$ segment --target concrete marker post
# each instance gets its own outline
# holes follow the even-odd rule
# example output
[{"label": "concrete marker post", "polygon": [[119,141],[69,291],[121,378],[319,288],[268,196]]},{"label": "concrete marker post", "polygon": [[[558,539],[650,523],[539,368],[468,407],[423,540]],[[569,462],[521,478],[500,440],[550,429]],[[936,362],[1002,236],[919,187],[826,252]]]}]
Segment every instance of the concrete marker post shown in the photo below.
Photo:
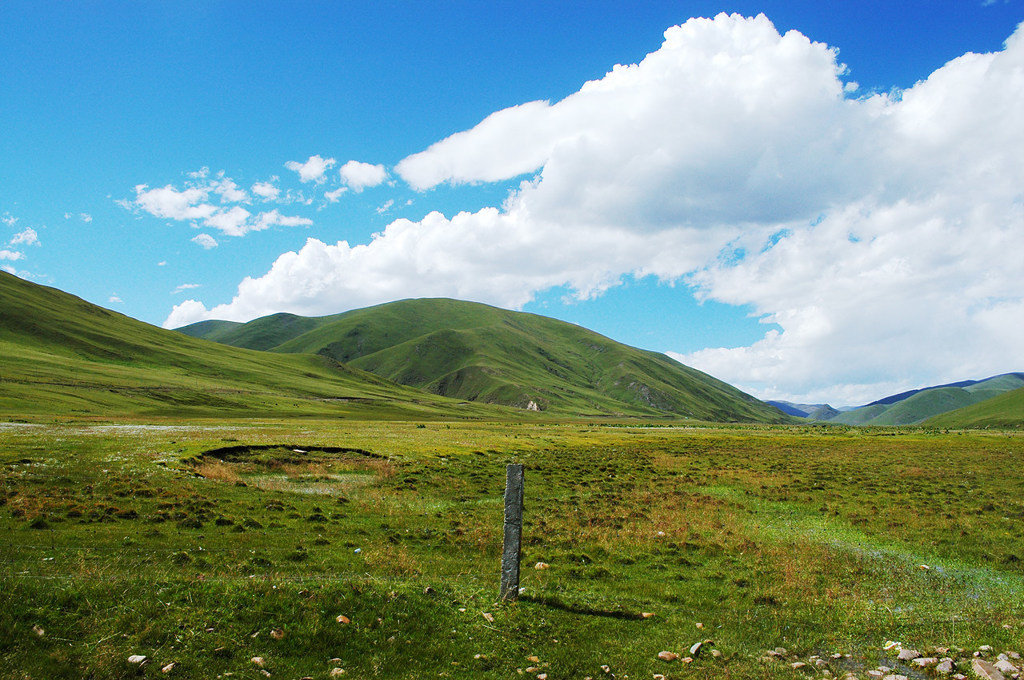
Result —
[{"label": "concrete marker post", "polygon": [[501,569],[500,601],[517,601],[519,594],[519,588],[524,490],[524,464],[508,464],[506,470],[506,486],[504,498],[505,505],[504,518],[504,538]]}]

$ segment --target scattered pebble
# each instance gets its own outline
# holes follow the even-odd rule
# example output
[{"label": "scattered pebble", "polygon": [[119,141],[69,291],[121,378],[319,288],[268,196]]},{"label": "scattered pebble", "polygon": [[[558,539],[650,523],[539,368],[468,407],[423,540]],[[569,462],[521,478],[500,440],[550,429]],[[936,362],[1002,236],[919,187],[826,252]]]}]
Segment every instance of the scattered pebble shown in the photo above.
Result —
[{"label": "scattered pebble", "polygon": [[332,677],[337,677],[345,674],[347,672],[343,668],[335,667],[328,673]]},{"label": "scattered pebble", "polygon": [[45,635],[45,630],[41,627],[38,625],[33,625],[32,628],[33,631],[37,636],[42,637]]},{"label": "scattered pebble", "polygon": [[493,615],[488,612],[483,612],[482,615],[484,619],[490,623],[494,623],[494,619]]},{"label": "scattered pebble", "polygon": [[698,642],[694,644],[689,648],[689,654],[692,658],[698,656],[703,645],[703,642]]},{"label": "scattered pebble", "polygon": [[177,666],[176,662],[171,662],[162,667],[160,671],[164,674],[168,674]]},{"label": "scattered pebble", "polygon": [[271,637],[276,640],[280,640],[284,638],[285,634],[283,629],[279,628],[271,630]]},{"label": "scattered pebble", "polygon": [[147,657],[144,655],[130,655],[127,660],[129,663],[136,664],[141,664],[146,661]]},{"label": "scattered pebble", "polygon": [[347,616],[343,615],[339,615],[335,618],[337,622],[343,624],[349,624],[350,620]]},{"label": "scattered pebble", "polygon": [[537,562],[534,567],[535,570],[544,570],[549,569],[550,565],[544,562]]},{"label": "scattered pebble", "polygon": [[[658,658],[664,661],[674,661],[679,659],[679,654],[669,651],[662,651],[657,654]],[[607,667],[602,666],[602,670]],[[605,672],[608,673],[607,669]]]},{"label": "scattered pebble", "polygon": [[651,618],[655,616],[655,614],[651,612],[642,612],[641,614],[641,618],[646,619]]}]

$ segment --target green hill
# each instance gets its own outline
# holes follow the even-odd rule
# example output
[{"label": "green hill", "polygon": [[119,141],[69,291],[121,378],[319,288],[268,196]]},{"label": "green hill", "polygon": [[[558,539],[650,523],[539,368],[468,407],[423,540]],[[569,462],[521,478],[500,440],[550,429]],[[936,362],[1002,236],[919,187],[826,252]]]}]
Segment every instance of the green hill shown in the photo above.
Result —
[{"label": "green hill", "polygon": [[1024,386],[1012,391],[1006,392],[972,405],[936,416],[924,421],[924,425],[949,428],[976,428],[981,427],[1004,428],[1024,428]]},{"label": "green hill", "polygon": [[886,426],[919,424],[941,415],[987,401],[1024,386],[1024,373],[1009,373],[977,381],[971,381],[926,388],[890,397],[860,408],[840,414],[828,420],[832,423],[852,425],[873,425]]},{"label": "green hill", "polygon": [[[273,354],[226,346],[164,330],[91,304],[56,289],[40,286],[0,271],[0,418],[59,416],[92,417],[128,416],[253,417],[302,415],[414,418],[502,415],[494,407],[466,405],[395,384],[321,355]],[[231,329],[227,324],[207,324],[206,331],[215,334]]]},{"label": "green hill", "polygon": [[[785,422],[789,419],[777,410],[714,378],[657,353],[632,348],[575,325],[537,315],[504,310],[482,304],[446,299],[422,299],[401,301],[314,319],[277,314],[232,329],[220,342],[263,348],[282,353],[315,353],[405,385],[459,399],[541,410],[564,415],[603,415],[680,416],[712,421]],[[193,326],[181,329],[189,334],[202,331]],[[267,339],[281,339],[281,343],[269,348]]]}]

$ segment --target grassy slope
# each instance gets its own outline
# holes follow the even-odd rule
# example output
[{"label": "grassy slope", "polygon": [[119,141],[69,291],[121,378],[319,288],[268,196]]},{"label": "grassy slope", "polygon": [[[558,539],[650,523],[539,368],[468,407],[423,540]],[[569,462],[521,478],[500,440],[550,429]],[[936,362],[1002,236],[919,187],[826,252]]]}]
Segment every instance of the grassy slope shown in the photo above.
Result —
[{"label": "grassy slope", "polygon": [[[525,407],[532,401],[550,412],[577,415],[622,414],[643,415],[680,415],[704,420],[784,422],[782,413],[703,373],[684,366],[660,354],[628,347],[575,325],[540,316],[498,309],[485,305],[446,299],[404,300],[309,321],[310,330],[294,336],[273,349],[279,352],[318,353],[405,384],[461,399]],[[227,342],[240,342],[255,335],[250,326],[263,334],[283,337],[300,328],[295,322],[283,329],[280,314],[237,328]]]},{"label": "grassy slope", "polygon": [[444,414],[496,414],[492,409],[458,407],[452,402],[405,388],[321,356],[268,354],[221,345],[158,328],[96,306],[57,290],[33,284],[0,272],[0,416],[55,415],[98,416],[111,415],[166,416],[359,415],[363,417],[433,417]]},{"label": "grassy slope", "polygon": [[953,428],[980,427],[1007,428],[1019,428],[1024,426],[1024,388],[1019,388],[972,405],[936,416],[924,421],[924,425]]},{"label": "grassy slope", "polygon": [[968,386],[945,386],[925,389],[903,400],[890,404],[877,404],[846,412],[828,421],[832,423],[854,425],[877,425],[884,426],[918,424],[947,412],[964,408],[995,397],[1024,385],[1024,377],[1018,373],[1010,373],[983,380]]}]

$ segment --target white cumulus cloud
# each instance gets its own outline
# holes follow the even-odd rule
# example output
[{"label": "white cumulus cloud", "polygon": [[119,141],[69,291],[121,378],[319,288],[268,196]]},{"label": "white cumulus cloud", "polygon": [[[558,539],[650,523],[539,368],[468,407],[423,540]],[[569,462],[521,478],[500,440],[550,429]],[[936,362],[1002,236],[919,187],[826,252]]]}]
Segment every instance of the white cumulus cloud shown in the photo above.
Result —
[{"label": "white cumulus cloud", "polygon": [[33,228],[29,227],[14,235],[7,244],[12,246],[17,245],[40,245],[37,232]]},{"label": "white cumulus cloud", "polygon": [[215,238],[205,233],[200,233],[190,240],[207,250],[218,247],[218,243]]},{"label": "white cumulus cloud", "polygon": [[25,254],[19,251],[13,251],[5,249],[0,249],[0,260],[17,261],[25,258]]},{"label": "white cumulus cloud", "polygon": [[350,160],[341,167],[340,172],[341,181],[358,193],[366,188],[377,186],[384,182],[387,177],[387,173],[383,165],[375,165],[354,160]]},{"label": "white cumulus cloud", "polygon": [[257,182],[252,185],[251,192],[265,201],[272,201],[277,199],[280,194],[280,189],[271,182]]},{"label": "white cumulus cloud", "polygon": [[834,49],[793,31],[780,36],[767,17],[694,19],[667,31],[662,46],[636,65],[618,66],[560,102],[532,102],[494,113],[472,129],[451,136],[400,162],[395,172],[417,190],[447,182],[487,182],[529,175],[501,206],[447,218],[435,212],[418,221],[396,220],[365,245],[308,240],[302,249],[281,255],[267,273],[243,280],[233,301],[210,308],[193,299],[175,307],[165,325],[176,326],[206,318],[245,320],[276,311],[323,314],[402,297],[440,294],[520,308],[542,289],[566,285],[582,298],[598,295],[628,275],[689,283],[705,298],[750,307],[771,327],[750,347],[713,348],[679,357],[684,361],[764,397],[817,397],[833,386],[849,404],[940,378],[959,379],[1024,367],[1024,275],[1018,261],[1024,242],[1024,127],[1016,123],[1024,104],[1024,30],[1018,29],[999,53],[963,55],[900,95],[856,98]]},{"label": "white cumulus cloud", "polygon": [[319,155],[312,155],[304,164],[296,161],[289,161],[285,163],[285,167],[298,173],[300,179],[304,184],[311,181],[319,184],[325,181],[325,172],[336,164],[335,158],[323,158]]}]

